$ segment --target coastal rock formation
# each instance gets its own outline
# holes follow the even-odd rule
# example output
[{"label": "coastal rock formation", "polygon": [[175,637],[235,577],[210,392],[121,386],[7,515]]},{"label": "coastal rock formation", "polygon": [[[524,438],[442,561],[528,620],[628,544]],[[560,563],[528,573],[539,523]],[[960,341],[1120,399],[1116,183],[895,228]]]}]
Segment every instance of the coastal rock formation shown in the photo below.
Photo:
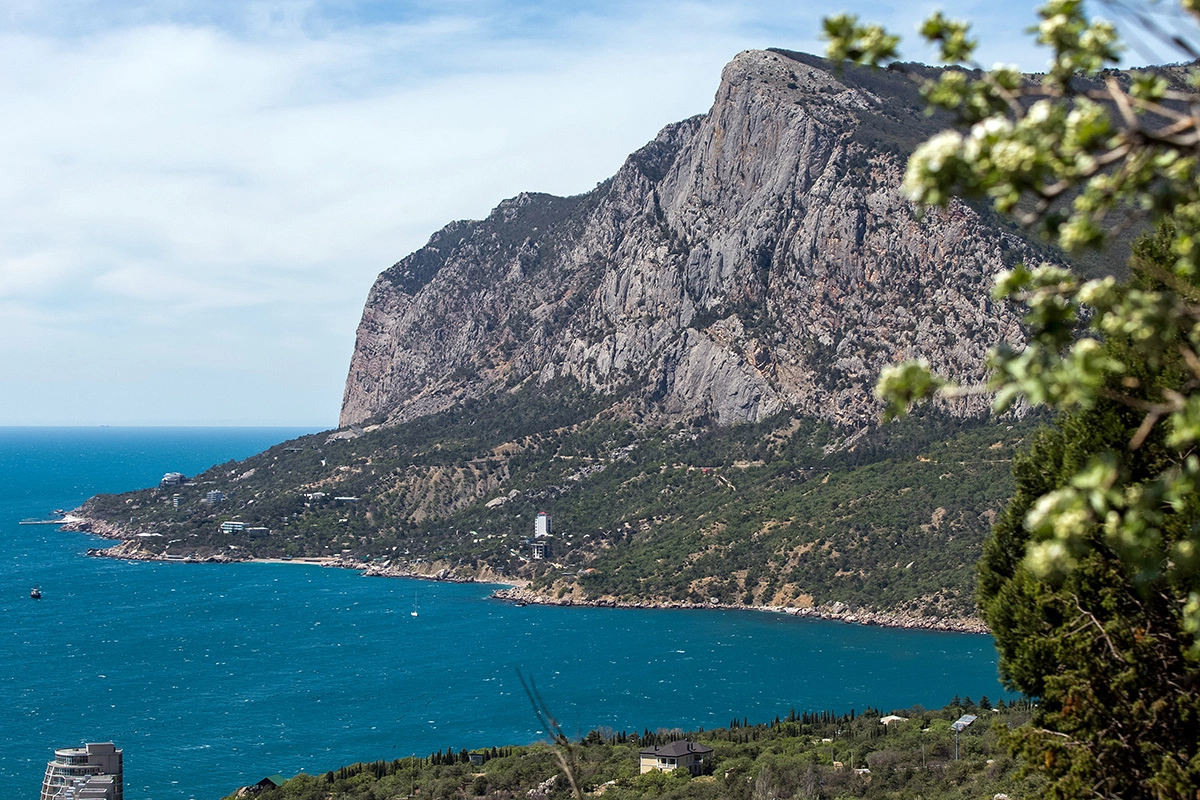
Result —
[{"label": "coastal rock formation", "polygon": [[[759,421],[785,409],[846,425],[860,425],[878,414],[870,389],[882,365],[919,356],[959,381],[978,381],[984,350],[1002,340],[1018,343],[1022,334],[1015,314],[988,299],[993,276],[1006,264],[1032,255],[1028,243],[962,203],[921,214],[898,191],[907,152],[939,124],[926,119],[913,80],[900,72],[834,71],[820,58],[779,51],[747,51],[726,66],[711,112],[667,127],[591,193],[567,198],[527,193],[501,203],[486,220],[453,222],[378,278],[366,303],[345,388],[341,426],[404,422],[505,387],[569,376],[591,390],[622,398],[630,415],[654,421],[706,418],[722,425]],[[964,415],[982,412],[987,400],[975,398],[949,410]]]},{"label": "coastal rock formation", "polygon": [[986,623],[976,617],[957,616],[935,617],[899,611],[884,611],[866,608],[854,609],[840,602],[814,607],[743,605],[666,600],[628,601],[610,597],[586,598],[559,596],[552,592],[536,591],[520,586],[494,590],[491,598],[523,604],[639,609],[711,610],[718,609],[751,610],[785,614],[793,616],[895,628],[952,631],[971,633],[989,633]]}]

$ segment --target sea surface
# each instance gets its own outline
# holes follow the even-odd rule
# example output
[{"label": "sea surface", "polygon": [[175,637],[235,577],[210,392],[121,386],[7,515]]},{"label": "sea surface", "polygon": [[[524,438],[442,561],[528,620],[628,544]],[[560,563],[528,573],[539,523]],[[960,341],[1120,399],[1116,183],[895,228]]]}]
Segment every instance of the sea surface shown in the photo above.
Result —
[{"label": "sea surface", "polygon": [[[791,710],[895,709],[916,704],[939,708],[956,695],[1002,697],[989,636],[887,629],[753,612],[629,610],[516,606],[487,599],[492,586],[363,577],[351,571],[296,564],[207,565],[131,562],[86,557],[103,539],[18,521],[74,507],[92,494],[152,486],[168,470],[189,474],[309,431],[287,429],[0,428],[0,798],[34,800],[53,748],[111,739],[124,750],[126,798],[214,800],[270,774],[320,773],[348,763],[483,746],[526,743],[543,738],[517,672],[533,680],[553,713],[570,736],[605,725],[615,730],[723,727],[733,718],[766,721]],[[35,583],[45,594],[39,602],[28,597]]]}]

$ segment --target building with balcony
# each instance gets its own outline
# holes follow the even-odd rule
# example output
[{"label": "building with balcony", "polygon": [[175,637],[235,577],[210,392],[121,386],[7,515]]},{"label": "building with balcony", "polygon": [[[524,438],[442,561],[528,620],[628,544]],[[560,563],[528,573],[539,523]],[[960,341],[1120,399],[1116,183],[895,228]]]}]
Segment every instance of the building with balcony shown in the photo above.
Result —
[{"label": "building with balcony", "polygon": [[54,760],[48,763],[39,800],[123,800],[123,751],[116,748],[112,742],[102,743],[88,743],[81,747],[56,749]]}]

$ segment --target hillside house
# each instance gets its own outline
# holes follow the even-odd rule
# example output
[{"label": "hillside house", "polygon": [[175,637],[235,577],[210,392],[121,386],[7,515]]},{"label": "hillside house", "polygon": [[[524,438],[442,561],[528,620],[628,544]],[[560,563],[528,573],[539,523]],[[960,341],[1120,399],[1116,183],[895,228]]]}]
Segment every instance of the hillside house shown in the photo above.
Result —
[{"label": "hillside house", "polygon": [[186,476],[178,472],[168,472],[160,479],[160,486],[164,487],[182,485],[186,482]]},{"label": "hillside house", "polygon": [[640,773],[644,774],[653,770],[670,771],[679,768],[688,770],[693,775],[700,775],[706,762],[712,757],[713,748],[686,740],[681,740],[664,745],[642,749],[639,753],[640,759]]},{"label": "hillside house", "polygon": [[285,781],[282,775],[278,773],[264,778],[255,784],[246,787],[237,794],[256,794],[263,791],[277,789],[282,786]]}]

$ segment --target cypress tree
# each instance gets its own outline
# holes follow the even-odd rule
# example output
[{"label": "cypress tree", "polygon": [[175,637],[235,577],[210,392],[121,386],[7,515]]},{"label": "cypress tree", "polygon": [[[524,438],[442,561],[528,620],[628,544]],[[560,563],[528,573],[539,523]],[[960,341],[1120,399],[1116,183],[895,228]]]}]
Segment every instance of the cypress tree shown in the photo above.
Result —
[{"label": "cypress tree", "polygon": [[[1025,523],[1039,497],[1071,485],[1077,473],[1101,459],[1116,470],[1112,489],[1128,496],[1153,489],[1152,481],[1191,454],[1171,448],[1163,425],[1155,426],[1137,448],[1128,447],[1146,417],[1145,408],[1104,398],[1090,407],[1065,412],[1034,438],[1028,450],[1014,459],[1015,494],[987,540],[979,570],[979,600],[999,650],[1001,677],[1009,688],[1039,699],[1032,723],[1013,734],[1012,748],[1045,770],[1051,792],[1064,798],[1094,793],[1123,798],[1193,798],[1200,781],[1200,674],[1181,617],[1187,597],[1186,589],[1150,572],[1141,572],[1099,522],[1084,523],[1073,569],[1047,579],[1032,573],[1024,555],[1035,538]],[[1117,330],[1104,343],[1105,354],[1127,364],[1127,375],[1118,388],[1141,396],[1147,404],[1167,391],[1195,380],[1176,349],[1165,349],[1158,364],[1133,358],[1128,338]],[[1165,554],[1200,524],[1200,509],[1194,497],[1188,502],[1155,510],[1151,519]],[[1154,279],[1171,260],[1163,234],[1134,246],[1134,287],[1152,290]],[[1149,551],[1138,558],[1166,558]]]}]

